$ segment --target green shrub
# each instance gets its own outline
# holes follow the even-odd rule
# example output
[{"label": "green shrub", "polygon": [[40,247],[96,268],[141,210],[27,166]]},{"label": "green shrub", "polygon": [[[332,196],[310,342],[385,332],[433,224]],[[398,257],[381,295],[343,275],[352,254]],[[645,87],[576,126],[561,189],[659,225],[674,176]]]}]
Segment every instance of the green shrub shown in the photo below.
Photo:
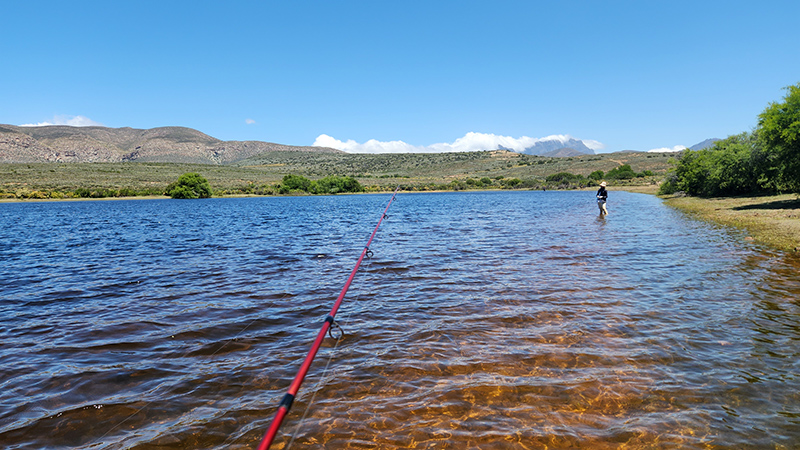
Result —
[{"label": "green shrub", "polygon": [[73,191],[75,196],[81,198],[87,198],[91,196],[91,190],[84,188],[78,188]]},{"label": "green shrub", "polygon": [[465,182],[458,180],[453,180],[447,185],[446,185],[445,189],[448,189],[457,191],[462,190],[466,190],[468,186]]},{"label": "green shrub", "polygon": [[737,195],[752,193],[767,192],[777,189],[774,180],[778,178],[773,173],[761,148],[760,140],[751,133],[742,133],[717,142],[712,148],[697,151],[685,150],[676,162],[676,167],[668,175],[660,190],[666,194],[679,191],[683,191],[690,195],[707,197]]},{"label": "green shrub", "polygon": [[310,190],[315,193],[320,194],[333,194],[351,192],[363,192],[364,189],[358,181],[351,177],[333,176],[329,176],[311,183]]},{"label": "green shrub", "polygon": [[603,179],[605,174],[602,170],[597,170],[588,175],[588,178],[594,180],[598,181]]},{"label": "green shrub", "polygon": [[634,178],[638,175],[632,170],[631,165],[625,164],[613,169],[606,174],[606,178],[621,180]]},{"label": "green shrub", "polygon": [[800,82],[798,84],[786,87],[787,93],[782,102],[772,102],[759,116],[758,127],[757,131],[763,144],[766,155],[774,168],[772,174],[768,174],[776,184],[780,183],[779,189],[784,188],[800,194]]},{"label": "green shrub", "polygon": [[175,199],[188,199],[209,198],[213,195],[210,187],[209,182],[198,173],[185,173],[179,177],[178,181],[169,185],[167,188],[166,194]]},{"label": "green shrub", "polygon": [[679,180],[675,172],[676,171],[670,171],[667,175],[664,180],[659,187],[658,195],[670,195],[674,194],[679,191]]},{"label": "green shrub", "polygon": [[578,175],[573,174],[568,172],[561,172],[553,174],[547,176],[546,179],[547,182],[555,183],[562,182],[567,182],[576,180],[582,178]]},{"label": "green shrub", "polygon": [[133,189],[127,188],[121,188],[118,192],[118,196],[123,197],[132,197],[137,196],[137,192]]},{"label": "green shrub", "polygon": [[296,175],[285,175],[282,180],[280,189],[281,193],[287,193],[293,191],[301,191],[310,192],[312,181],[302,176]]},{"label": "green shrub", "polygon": [[800,83],[786,88],[788,92],[782,103],[773,102],[759,116],[758,127],[751,133],[741,133],[717,142],[712,148],[697,151],[685,150],[676,161],[670,161],[676,166],[669,172],[658,193],[666,194],[682,191],[690,195],[709,197],[783,192],[787,190],[800,193]]}]

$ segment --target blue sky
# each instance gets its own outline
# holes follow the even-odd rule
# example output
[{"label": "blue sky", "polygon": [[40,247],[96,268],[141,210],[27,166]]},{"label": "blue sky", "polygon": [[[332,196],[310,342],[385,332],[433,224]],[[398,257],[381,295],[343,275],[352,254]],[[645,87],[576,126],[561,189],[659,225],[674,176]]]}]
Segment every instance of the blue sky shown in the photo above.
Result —
[{"label": "blue sky", "polygon": [[674,148],[752,130],[765,106],[784,97],[786,86],[800,82],[800,1],[787,1],[421,1],[169,1],[4,1],[0,45],[3,64],[0,70],[0,124],[68,123],[140,128],[187,126],[224,140],[260,140],[291,145],[336,144],[353,151],[433,151],[473,149],[499,141],[527,142],[553,135],[568,135],[591,142],[598,152]]}]

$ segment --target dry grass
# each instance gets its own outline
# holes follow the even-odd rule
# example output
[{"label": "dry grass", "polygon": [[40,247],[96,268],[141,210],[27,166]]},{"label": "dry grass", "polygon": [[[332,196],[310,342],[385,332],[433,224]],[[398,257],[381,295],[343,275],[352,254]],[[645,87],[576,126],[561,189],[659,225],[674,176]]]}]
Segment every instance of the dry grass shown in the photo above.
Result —
[{"label": "dry grass", "polygon": [[392,190],[399,184],[413,188],[444,189],[453,181],[479,180],[485,178],[492,180],[493,188],[501,188],[500,179],[544,180],[547,175],[564,172],[586,176],[596,170],[608,171],[622,164],[630,164],[636,172],[651,170],[655,176],[614,183],[651,183],[660,178],[670,167],[670,154],[618,153],[562,158],[555,158],[526,155],[505,151],[422,154],[351,154],[273,151],[230,165],[131,162],[115,163],[0,163],[0,197],[33,198],[54,192],[72,192],[78,189],[99,190],[131,190],[139,192],[162,193],[168,184],[176,180],[182,173],[197,172],[207,179],[215,192],[238,193],[251,193],[254,187],[262,187],[276,184],[287,174],[301,175],[315,180],[333,174],[352,176],[369,190]]},{"label": "dry grass", "polygon": [[794,194],[771,196],[720,198],[705,199],[694,197],[665,197],[666,204],[692,214],[701,219],[746,230],[750,238],[759,243],[785,251],[800,251],[800,197]]},{"label": "dry grass", "polygon": [[649,184],[645,185],[629,185],[619,186],[609,185],[608,190],[620,190],[629,192],[649,194],[656,195],[659,188],[659,184]]}]

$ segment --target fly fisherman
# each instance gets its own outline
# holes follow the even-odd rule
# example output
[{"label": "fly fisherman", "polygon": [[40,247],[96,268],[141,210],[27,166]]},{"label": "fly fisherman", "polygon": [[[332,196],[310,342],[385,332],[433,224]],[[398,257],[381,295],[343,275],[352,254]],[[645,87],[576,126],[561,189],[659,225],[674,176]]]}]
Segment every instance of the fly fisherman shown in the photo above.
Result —
[{"label": "fly fisherman", "polygon": [[596,195],[597,199],[598,206],[600,210],[600,215],[607,215],[608,213],[606,206],[606,202],[608,194],[606,190],[606,182],[601,182],[598,190]]}]

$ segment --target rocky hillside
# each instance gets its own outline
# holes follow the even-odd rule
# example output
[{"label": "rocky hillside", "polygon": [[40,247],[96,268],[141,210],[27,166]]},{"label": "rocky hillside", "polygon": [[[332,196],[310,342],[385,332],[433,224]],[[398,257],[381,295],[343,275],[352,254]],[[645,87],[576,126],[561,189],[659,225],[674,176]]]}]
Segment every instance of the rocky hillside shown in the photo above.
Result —
[{"label": "rocky hillside", "polygon": [[126,161],[210,164],[228,164],[269,151],[297,151],[335,153],[344,153],[339,150],[319,147],[297,147],[258,141],[222,141],[190,128],[180,127],[163,127],[148,129],[58,126],[24,127],[9,125],[0,125],[0,163],[58,162],[122,162]]},{"label": "rocky hillside", "polygon": [[716,142],[721,140],[717,138],[711,138],[703,141],[688,148],[691,150],[701,150],[713,147]]},{"label": "rocky hillside", "polygon": [[573,157],[585,155],[585,153],[571,148],[566,147],[544,153],[540,156],[553,157]]},{"label": "rocky hillside", "polygon": [[522,153],[532,155],[551,156],[558,153],[561,149],[569,149],[573,152],[563,152],[563,156],[576,156],[582,154],[594,154],[595,152],[584,144],[582,140],[571,138],[565,136],[563,137],[554,137],[550,139],[538,141],[532,146],[525,149]]}]

